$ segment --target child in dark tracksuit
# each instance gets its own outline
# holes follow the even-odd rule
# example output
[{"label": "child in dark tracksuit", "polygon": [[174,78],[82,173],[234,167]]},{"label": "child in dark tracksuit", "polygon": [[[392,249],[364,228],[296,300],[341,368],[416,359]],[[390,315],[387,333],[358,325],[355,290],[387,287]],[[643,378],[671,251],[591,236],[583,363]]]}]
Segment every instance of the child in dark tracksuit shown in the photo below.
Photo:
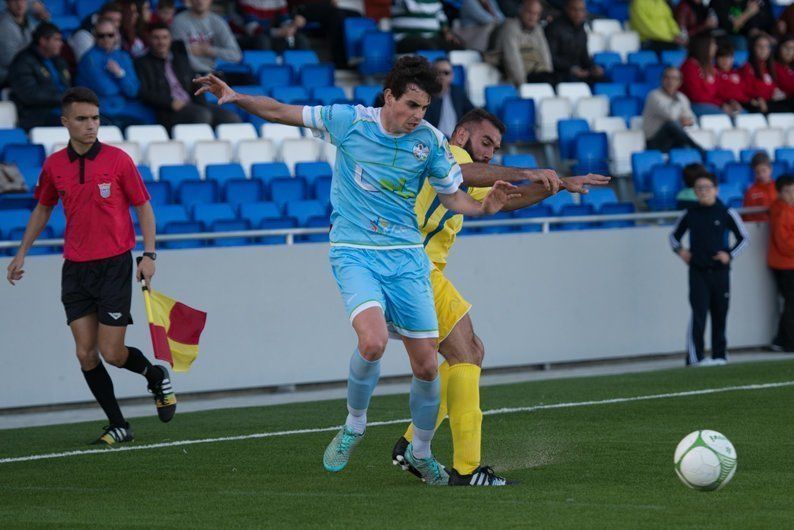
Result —
[{"label": "child in dark tracksuit", "polygon": [[[725,364],[726,360],[726,346],[725,327],[729,303],[729,279],[730,263],[747,244],[747,233],[739,215],[717,199],[716,178],[709,173],[696,178],[694,189],[699,202],[683,213],[670,236],[670,242],[673,249],[689,267],[689,299],[692,310],[692,316],[687,337],[687,365]],[[704,359],[704,335],[707,313],[711,313],[712,333],[712,359]],[[690,249],[684,248],[680,242],[686,231],[690,231]],[[728,240],[730,231],[735,235],[735,244],[731,247]]]}]

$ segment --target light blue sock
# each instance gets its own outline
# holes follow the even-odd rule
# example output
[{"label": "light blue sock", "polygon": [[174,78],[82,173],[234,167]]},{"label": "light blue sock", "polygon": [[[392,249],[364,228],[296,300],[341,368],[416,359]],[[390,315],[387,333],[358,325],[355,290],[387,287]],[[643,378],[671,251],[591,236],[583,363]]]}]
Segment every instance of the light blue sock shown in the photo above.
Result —
[{"label": "light blue sock", "polygon": [[438,414],[440,402],[440,379],[438,375],[432,382],[419,379],[414,376],[411,385],[409,402],[414,431],[412,446],[414,455],[419,458],[429,458],[431,454],[430,446]]},{"label": "light blue sock", "polygon": [[350,360],[347,393],[347,405],[349,413],[346,422],[347,427],[359,434],[363,433],[366,425],[366,413],[371,397],[380,375],[380,360],[368,361],[362,357],[358,350],[355,350]]}]

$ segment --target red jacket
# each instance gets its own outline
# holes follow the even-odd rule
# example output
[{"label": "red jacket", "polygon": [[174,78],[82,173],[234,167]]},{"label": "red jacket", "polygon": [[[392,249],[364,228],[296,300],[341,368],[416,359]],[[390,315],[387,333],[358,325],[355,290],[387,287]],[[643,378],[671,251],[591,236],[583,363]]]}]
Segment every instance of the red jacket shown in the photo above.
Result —
[{"label": "red jacket", "polygon": [[720,106],[721,102],[717,95],[717,80],[715,75],[706,74],[698,62],[692,58],[688,58],[683,64],[681,68],[683,79],[681,91],[689,98],[692,103],[708,103]]},{"label": "red jacket", "polygon": [[740,69],[740,73],[750,99],[761,98],[768,101],[771,100],[774,92],[777,87],[776,83],[771,74],[763,63],[761,66],[761,76],[757,77],[751,63],[747,63]]},{"label": "red jacket", "polygon": [[781,270],[790,270],[794,269],[794,206],[790,205],[779,199],[773,203],[770,209],[770,241],[767,258],[767,262],[770,268]]},{"label": "red jacket", "polygon": [[736,101],[740,103],[746,103],[750,99],[746,91],[738,70],[734,69],[727,72],[717,69],[715,73],[717,80],[717,96],[721,104],[730,101]]},{"label": "red jacket", "polygon": [[[743,207],[759,207],[757,206],[769,207],[777,200],[777,193],[774,181],[767,184],[761,184],[756,182],[747,189],[744,198]],[[747,221],[769,221],[769,213],[757,213],[755,214],[748,214],[743,217]]]},{"label": "red jacket", "polygon": [[794,70],[791,66],[780,63],[776,61],[774,65],[777,79],[776,78],[777,85],[782,91],[786,93],[787,97],[791,98],[794,97]]},{"label": "red jacket", "polygon": [[697,14],[687,2],[680,0],[674,11],[674,16],[680,27],[686,30],[690,38],[702,32],[710,30],[707,26],[707,18],[700,20]]}]

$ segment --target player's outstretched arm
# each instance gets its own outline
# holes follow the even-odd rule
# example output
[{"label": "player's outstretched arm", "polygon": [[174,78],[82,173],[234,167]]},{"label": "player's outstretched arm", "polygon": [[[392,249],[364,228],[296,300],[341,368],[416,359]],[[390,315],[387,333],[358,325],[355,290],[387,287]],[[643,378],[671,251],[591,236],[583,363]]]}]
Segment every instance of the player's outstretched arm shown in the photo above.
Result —
[{"label": "player's outstretched arm", "polygon": [[27,253],[46,225],[52,213],[53,207],[49,206],[45,206],[39,203],[32,212],[25,231],[21,245],[17,252],[16,256],[11,261],[7,269],[7,280],[14,286],[16,281],[21,280],[24,273],[24,261]]},{"label": "player's outstretched arm", "polygon": [[302,115],[303,107],[296,105],[287,105],[267,96],[252,96],[238,93],[213,74],[209,74],[194,79],[194,83],[200,85],[195,94],[212,93],[218,100],[218,104],[233,103],[250,113],[258,116],[270,122],[302,127],[304,125]]},{"label": "player's outstretched arm", "polygon": [[471,187],[491,187],[498,180],[513,183],[527,181],[538,184],[555,194],[562,187],[562,182],[554,169],[529,169],[509,167],[475,162],[461,165],[462,176],[464,184]]},{"label": "player's outstretched arm", "polygon": [[500,211],[510,200],[520,196],[515,185],[501,181],[496,181],[488,194],[481,203],[476,200],[466,193],[459,189],[455,193],[449,194],[438,194],[440,202],[449,210],[471,217],[480,217],[486,215],[491,215]]},{"label": "player's outstretched arm", "polygon": [[[547,198],[555,194],[542,185],[535,183],[531,183],[518,186],[518,191],[521,196],[511,199],[502,210],[506,211],[512,211],[532,206],[541,202]],[[605,186],[609,184],[611,177],[595,174],[590,174],[582,176],[565,177],[561,179],[562,183],[560,190],[566,190],[572,193],[580,193],[584,194],[588,193],[589,188],[593,186]]]}]

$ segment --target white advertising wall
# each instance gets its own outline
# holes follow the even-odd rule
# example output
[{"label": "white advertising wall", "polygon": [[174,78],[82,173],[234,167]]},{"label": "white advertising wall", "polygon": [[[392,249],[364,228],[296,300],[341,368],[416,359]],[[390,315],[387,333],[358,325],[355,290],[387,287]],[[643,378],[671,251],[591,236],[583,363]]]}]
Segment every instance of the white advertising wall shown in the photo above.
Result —
[{"label": "white advertising wall", "polygon": [[[485,368],[610,358],[683,351],[689,313],[686,268],[668,248],[669,226],[622,229],[462,237],[453,250],[446,273],[474,306],[472,313],[475,329],[486,345]],[[208,312],[207,325],[200,343],[200,355],[190,372],[174,376],[176,392],[198,392],[344,380],[355,337],[348,322],[328,264],[326,244],[291,245],[161,251],[153,287],[178,300]],[[92,400],[74,356],[73,342],[60,301],[60,256],[35,256],[27,258],[25,278],[14,288],[4,281],[0,287],[0,409]],[[768,344],[776,326],[777,303],[773,281],[765,265],[766,225],[748,225],[752,244],[734,263],[728,331],[729,348]],[[129,328],[127,343],[152,353],[142,296],[136,287],[132,312],[137,323]],[[145,396],[145,383],[141,377],[110,367],[118,397]],[[401,343],[392,341],[383,362],[382,375],[409,374],[409,365]],[[2,258],[0,268],[4,272],[10,258]]]}]

